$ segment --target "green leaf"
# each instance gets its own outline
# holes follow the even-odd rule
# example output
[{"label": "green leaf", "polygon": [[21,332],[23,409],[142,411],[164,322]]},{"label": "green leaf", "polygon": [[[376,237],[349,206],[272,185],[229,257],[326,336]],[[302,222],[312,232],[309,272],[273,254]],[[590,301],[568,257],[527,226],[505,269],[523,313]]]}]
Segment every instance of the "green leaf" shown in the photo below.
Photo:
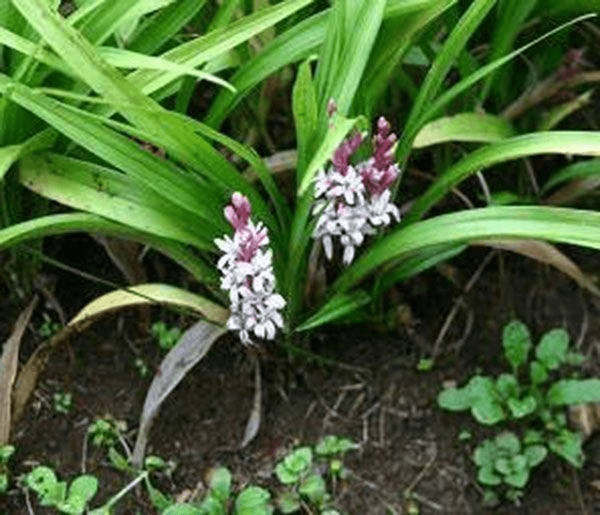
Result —
[{"label": "green leaf", "polygon": [[270,496],[269,492],[262,488],[251,486],[252,487],[245,488],[238,496],[235,503],[235,515],[270,515],[273,513],[273,509],[269,504]]},{"label": "green leaf", "polygon": [[537,407],[537,403],[534,397],[529,395],[522,399],[514,398],[510,398],[507,403],[513,417],[517,419],[522,418],[529,415],[535,411]]},{"label": "green leaf", "polygon": [[548,369],[540,361],[535,360],[530,363],[530,377],[531,381],[534,385],[538,385],[544,383],[549,378]]},{"label": "green leaf", "polygon": [[316,454],[320,456],[332,456],[338,454],[343,454],[358,447],[351,439],[340,437],[333,435],[327,435],[319,441],[315,448]]},{"label": "green leaf", "polygon": [[496,390],[499,396],[499,400],[506,402],[510,398],[516,397],[518,394],[518,390],[519,386],[517,378],[512,374],[503,373],[499,376],[496,381]]},{"label": "green leaf", "polygon": [[122,471],[130,471],[132,468],[128,460],[113,447],[111,446],[108,450],[108,458],[111,463],[117,470]]},{"label": "green leaf", "polygon": [[175,505],[172,505],[165,510],[161,515],[203,515],[200,509],[192,505],[188,504],[179,504]]},{"label": "green leaf", "polygon": [[540,464],[546,457],[548,453],[547,447],[543,445],[530,445],[525,449],[524,454],[527,460],[529,468],[532,468]]},{"label": "green leaf", "polygon": [[513,433],[509,431],[505,431],[496,436],[494,442],[498,449],[507,453],[512,456],[518,454],[521,449],[521,445],[518,437]]},{"label": "green leaf", "polygon": [[469,387],[459,388],[450,387],[441,391],[438,395],[437,402],[440,407],[452,411],[462,411],[470,409],[472,403]]},{"label": "green leaf", "polygon": [[323,502],[327,494],[325,482],[321,476],[317,474],[311,474],[304,479],[303,479],[299,486],[299,490],[300,494],[305,496],[313,503],[320,506]]},{"label": "green leaf", "polygon": [[296,482],[309,470],[312,465],[312,449],[309,447],[302,447],[295,450],[283,459],[275,468],[275,473],[282,484],[290,484]]},{"label": "green leaf", "polygon": [[370,303],[372,299],[370,295],[361,290],[347,294],[338,295],[334,297],[318,310],[316,314],[310,317],[295,328],[296,332],[306,331],[333,321],[349,314]]},{"label": "green leaf", "polygon": [[413,148],[421,148],[441,143],[452,141],[479,142],[490,143],[505,139],[514,135],[514,130],[509,122],[502,118],[493,115],[477,113],[463,113],[438,119],[427,124],[418,133],[413,143]]},{"label": "green leaf", "polygon": [[305,172],[301,180],[298,192],[299,196],[303,195],[309,187],[318,171],[323,167],[327,161],[331,159],[335,151],[347,135],[362,118],[356,118],[350,119],[340,115],[335,115],[331,121],[330,126],[323,141],[309,163]]},{"label": "green leaf", "polygon": [[600,378],[591,378],[589,379],[568,379],[560,380],[553,384],[550,388],[547,395],[547,400],[550,404],[555,406],[594,403],[600,402]]},{"label": "green leaf", "polygon": [[277,498],[276,503],[278,508],[282,513],[287,514],[296,513],[300,508],[300,499],[299,494],[293,491],[289,490],[284,490]]},{"label": "green leaf", "polygon": [[582,447],[583,443],[583,439],[581,435],[565,429],[560,432],[560,434],[553,438],[548,443],[550,450],[572,465],[577,468],[582,468],[584,461],[584,455]]},{"label": "green leaf", "polygon": [[[504,477],[504,483],[508,484],[517,488],[523,488],[529,479],[529,469],[525,467],[521,469],[515,470],[509,474]],[[516,458],[520,458],[524,459],[521,455]]]},{"label": "green leaf", "polygon": [[318,119],[316,90],[312,79],[309,61],[305,61],[299,67],[292,95],[292,106],[296,131],[297,147],[298,151],[297,180],[299,180],[304,174],[305,169],[311,156],[313,141],[318,129]]},{"label": "green leaf", "polygon": [[66,502],[73,511],[70,513],[75,513],[79,514],[83,513],[87,504],[95,495],[98,489],[98,480],[96,477],[89,475],[83,475],[74,479],[69,487]]},{"label": "green leaf", "polygon": [[231,486],[232,476],[230,471],[224,467],[211,470],[208,480],[212,494],[223,503],[225,503],[229,497],[231,492]]},{"label": "green leaf", "polygon": [[503,331],[503,345],[505,356],[515,371],[522,365],[526,363],[531,346],[531,337],[526,325],[519,321],[515,320],[506,325]]},{"label": "green leaf", "polygon": [[485,238],[506,238],[541,239],[564,242],[599,249],[600,245],[600,214],[592,211],[559,208],[511,206],[497,206],[478,209],[474,209],[438,216],[421,222],[399,227],[377,241],[339,277],[332,287],[333,292],[338,293],[346,291],[383,264],[409,255],[416,250],[439,244],[464,243]]},{"label": "green leaf", "polygon": [[406,122],[404,132],[399,144],[397,152],[401,160],[407,155],[415,135],[424,124],[423,115],[429,108],[443,85],[443,81],[462,50],[473,33],[477,28],[495,3],[495,0],[475,0],[470,5],[445,41],[443,46],[430,67],[426,77],[420,87],[417,97],[413,103],[409,116]]},{"label": "green leaf", "polygon": [[484,466],[479,469],[477,478],[480,483],[485,485],[492,486],[500,485],[502,483],[502,479],[499,475],[495,473],[493,467]]},{"label": "green leaf", "polygon": [[441,175],[425,193],[415,201],[410,211],[405,217],[403,223],[413,222],[422,216],[447,193],[463,180],[482,169],[506,161],[543,154],[600,155],[600,134],[592,131],[553,131],[522,135],[506,139],[486,146],[472,152]]},{"label": "green leaf", "polygon": [[545,334],[536,348],[536,357],[550,370],[555,370],[565,361],[567,354],[569,343],[569,335],[564,329],[560,328],[549,331]]}]

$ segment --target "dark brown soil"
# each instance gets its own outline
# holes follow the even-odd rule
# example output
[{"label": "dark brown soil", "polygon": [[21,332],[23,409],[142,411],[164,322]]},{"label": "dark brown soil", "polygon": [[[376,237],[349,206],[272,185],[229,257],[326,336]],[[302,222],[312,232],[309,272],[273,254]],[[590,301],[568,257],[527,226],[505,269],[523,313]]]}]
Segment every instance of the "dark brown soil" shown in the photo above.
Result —
[{"label": "dark brown soil", "polygon": [[[486,513],[470,456],[477,440],[487,434],[468,417],[438,410],[434,400],[444,380],[463,381],[478,368],[495,374],[499,369],[501,328],[514,315],[527,322],[536,336],[548,328],[563,325],[591,358],[586,373],[599,374],[600,304],[559,273],[506,253],[492,260],[472,290],[464,296],[464,303],[440,347],[440,358],[432,372],[417,372],[418,359],[429,356],[438,332],[462,290],[444,277],[455,277],[463,286],[485,256],[485,251],[472,251],[460,260],[456,270],[429,273],[408,283],[401,293],[412,311],[391,335],[369,327],[332,329],[314,334],[304,344],[314,352],[337,360],[337,365],[325,366],[290,358],[271,349],[262,359],[263,417],[258,437],[244,450],[238,450],[252,402],[254,383],[249,358],[232,337],[223,338],[168,398],[153,429],[148,452],[177,462],[171,478],[159,477],[157,483],[165,493],[176,496],[201,485],[209,468],[222,464],[232,469],[237,487],[253,482],[270,486],[273,466],[296,444],[314,443],[325,434],[347,435],[360,445],[360,449],[347,455],[345,463],[352,476],[334,491],[339,509],[350,515]],[[82,473],[83,443],[88,425],[96,418],[109,414],[136,429],[149,379],[141,379],[134,366],[135,357],[142,356],[155,367],[161,356],[149,337],[139,335],[133,314],[120,315],[103,320],[53,356],[24,418],[15,426],[12,439],[18,450],[13,463],[15,475],[26,473],[37,463],[53,466],[62,479]],[[492,512],[500,514],[600,514],[600,447],[597,436],[586,444],[588,459],[583,471],[575,471],[552,457],[533,472],[522,506],[504,503]],[[101,487],[93,506],[113,495],[131,479],[110,467],[105,452],[89,446],[85,461],[85,471],[99,476]],[[145,492],[130,492],[116,510],[117,514],[155,514]],[[24,493],[16,485],[0,502],[0,514],[28,514]],[[64,416],[53,411],[51,395],[60,390],[71,392],[75,399],[73,411]],[[465,444],[457,439],[464,428],[473,432],[475,439]],[[596,265],[591,255],[580,255],[591,273]],[[31,499],[36,515],[47,513]],[[35,339],[31,335],[24,351],[29,353]],[[2,330],[11,324],[2,320]]]}]

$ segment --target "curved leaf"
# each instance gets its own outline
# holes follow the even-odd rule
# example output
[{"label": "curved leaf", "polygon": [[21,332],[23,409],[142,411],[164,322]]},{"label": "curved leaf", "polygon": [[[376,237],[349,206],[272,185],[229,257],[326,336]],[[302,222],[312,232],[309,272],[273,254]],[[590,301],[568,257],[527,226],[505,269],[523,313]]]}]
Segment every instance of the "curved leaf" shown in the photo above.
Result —
[{"label": "curved leaf", "polygon": [[333,292],[344,292],[381,265],[395,259],[401,258],[415,251],[433,245],[467,243],[485,238],[514,238],[537,239],[567,243],[600,249],[600,213],[583,210],[547,207],[496,206],[463,211],[440,216],[397,229],[377,242],[341,276],[333,286]]},{"label": "curved leaf", "polygon": [[140,467],[142,463],[151,425],[161,405],[169,394],[185,376],[190,369],[203,358],[215,342],[226,330],[223,326],[210,323],[203,320],[194,325],[184,333],[175,347],[166,355],[159,368],[159,372],[154,378],[146,396],[140,421],[140,425],[132,459],[134,466]]},{"label": "curved leaf", "polygon": [[154,283],[147,283],[108,293],[97,298],[88,304],[69,322],[69,326],[77,325],[90,318],[95,318],[104,313],[136,305],[147,304],[170,304],[188,308],[197,312],[207,319],[219,323],[224,324],[230,316],[228,310],[203,297],[183,289],[166,284]]},{"label": "curved leaf", "polygon": [[437,179],[433,185],[416,201],[402,223],[409,223],[421,217],[453,187],[469,176],[485,168],[501,162],[542,154],[552,154],[591,155],[595,156],[600,155],[600,133],[588,131],[552,131],[554,132],[534,133],[510,138],[484,147],[473,152],[454,165]]}]

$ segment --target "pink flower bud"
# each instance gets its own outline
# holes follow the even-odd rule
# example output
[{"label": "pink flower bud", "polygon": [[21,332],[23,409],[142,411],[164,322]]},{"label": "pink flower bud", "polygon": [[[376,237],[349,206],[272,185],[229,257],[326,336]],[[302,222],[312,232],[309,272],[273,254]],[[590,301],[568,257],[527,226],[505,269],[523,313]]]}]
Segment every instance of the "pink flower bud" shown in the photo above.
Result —
[{"label": "pink flower bud", "polygon": [[227,206],[224,211],[226,219],[228,220],[236,231],[243,228],[247,225],[251,212],[251,206],[248,199],[238,192],[235,192],[232,196],[231,201],[233,205]]}]

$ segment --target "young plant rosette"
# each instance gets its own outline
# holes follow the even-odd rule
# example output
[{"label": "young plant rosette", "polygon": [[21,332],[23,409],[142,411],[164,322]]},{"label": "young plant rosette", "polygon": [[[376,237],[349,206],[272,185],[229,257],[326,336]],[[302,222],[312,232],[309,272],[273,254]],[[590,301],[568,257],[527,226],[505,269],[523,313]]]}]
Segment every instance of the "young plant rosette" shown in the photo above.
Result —
[{"label": "young plant rosette", "polygon": [[334,241],[339,241],[343,248],[343,263],[348,266],[354,259],[356,248],[364,243],[366,236],[375,234],[377,228],[389,225],[393,219],[400,221],[399,209],[391,202],[391,186],[400,174],[400,169],[393,159],[397,138],[391,131],[390,125],[382,116],[377,123],[378,131],[373,140],[374,151],[372,157],[354,166],[350,163],[350,159],[364,140],[364,135],[359,133],[348,139],[343,141],[334,154],[331,165],[327,171],[321,170],[315,179],[315,202],[312,213],[318,217],[312,237],[321,240],[328,261],[332,259]]},{"label": "young plant rosette", "polygon": [[215,244],[224,253],[216,265],[221,273],[221,288],[229,292],[231,315],[227,323],[228,329],[237,331],[243,344],[252,345],[251,332],[258,338],[272,340],[275,336],[277,327],[283,328],[283,318],[280,312],[286,305],[284,298],[275,292],[276,284],[272,262],[272,251],[269,247],[268,229],[260,222],[256,224],[250,220],[251,206],[247,198],[237,192],[231,196],[231,204],[224,209],[225,216],[235,230],[233,237],[215,238]]}]

